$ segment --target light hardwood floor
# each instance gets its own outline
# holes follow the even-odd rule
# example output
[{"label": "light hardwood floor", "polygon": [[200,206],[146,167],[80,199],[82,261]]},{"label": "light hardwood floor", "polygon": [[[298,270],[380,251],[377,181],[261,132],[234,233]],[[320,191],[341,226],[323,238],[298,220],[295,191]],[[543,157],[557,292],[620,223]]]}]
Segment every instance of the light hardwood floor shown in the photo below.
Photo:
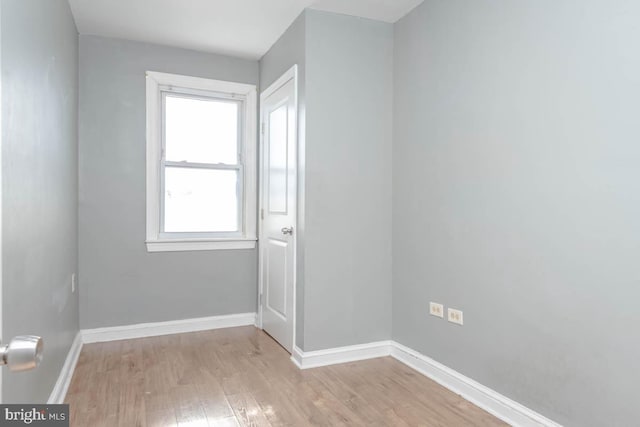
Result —
[{"label": "light hardwood floor", "polygon": [[300,371],[289,359],[289,354],[266,334],[252,326],[193,333],[84,345],[66,399],[71,411],[71,427],[200,426],[490,426],[505,424],[420,374],[389,357]]}]

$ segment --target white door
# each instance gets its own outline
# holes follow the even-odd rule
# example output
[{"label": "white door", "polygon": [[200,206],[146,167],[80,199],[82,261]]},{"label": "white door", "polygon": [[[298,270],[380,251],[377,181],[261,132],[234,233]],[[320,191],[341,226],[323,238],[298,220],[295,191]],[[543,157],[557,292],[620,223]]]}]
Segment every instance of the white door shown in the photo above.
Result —
[{"label": "white door", "polygon": [[295,66],[261,94],[261,181],[260,242],[260,278],[261,288],[260,308],[262,328],[288,351],[292,351],[294,341],[295,297],[295,256],[297,197],[297,103],[296,95],[297,74]]}]

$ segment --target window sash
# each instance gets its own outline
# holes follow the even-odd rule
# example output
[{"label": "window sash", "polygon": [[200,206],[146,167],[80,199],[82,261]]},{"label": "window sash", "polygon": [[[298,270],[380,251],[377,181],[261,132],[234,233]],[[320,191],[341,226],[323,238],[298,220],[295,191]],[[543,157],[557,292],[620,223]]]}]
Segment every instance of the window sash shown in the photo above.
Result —
[{"label": "window sash", "polygon": [[[166,161],[166,97],[169,95],[186,99],[195,99],[209,101],[213,100],[223,102],[238,103],[237,132],[237,161],[235,165],[243,164],[243,157],[245,136],[245,119],[244,115],[246,99],[237,95],[219,93],[217,92],[208,92],[200,90],[192,90],[184,88],[166,87],[163,90],[161,86],[160,92],[161,98],[161,118],[160,122],[161,148],[161,161]],[[215,163],[217,166],[225,163]],[[202,164],[214,164],[214,163],[201,163]],[[190,164],[195,162],[186,162]]]},{"label": "window sash", "polygon": [[[160,228],[159,237],[163,239],[198,238],[222,238],[241,237],[245,234],[243,228],[244,220],[244,169],[243,165],[218,165],[202,164],[182,162],[165,162],[161,165],[160,184]],[[190,232],[167,232],[164,230],[165,224],[165,170],[168,168],[190,168],[212,170],[235,170],[237,174],[236,196],[237,204],[237,216],[238,231],[212,231]]]},{"label": "window sash", "polygon": [[[245,214],[244,210],[246,193],[244,183],[245,179],[244,174],[245,169],[243,161],[245,119],[244,115],[246,99],[237,95],[168,86],[160,86],[161,102],[161,118],[160,122],[161,148],[161,155],[159,167],[160,188],[159,189],[160,195],[159,229],[158,238],[163,239],[236,238],[245,236]],[[165,170],[172,167],[179,168],[192,168],[214,170],[236,170],[237,176],[236,196],[237,204],[237,219],[238,231],[172,232],[165,232]],[[238,103],[237,136],[237,164],[213,163],[202,163],[183,161],[166,161],[166,99],[167,95],[189,99],[213,100],[221,102],[229,102]]]}]

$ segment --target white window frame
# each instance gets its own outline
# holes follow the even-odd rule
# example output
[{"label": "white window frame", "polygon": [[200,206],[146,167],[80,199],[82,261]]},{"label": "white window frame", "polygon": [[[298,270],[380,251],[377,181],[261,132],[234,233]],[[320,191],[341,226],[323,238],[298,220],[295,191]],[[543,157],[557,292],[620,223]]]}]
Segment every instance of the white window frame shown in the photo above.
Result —
[{"label": "white window frame", "polygon": [[[156,72],[146,71],[147,133],[146,156],[146,245],[149,252],[209,250],[251,249],[256,247],[257,198],[256,174],[257,116],[257,89],[253,85]],[[240,102],[243,119],[239,150],[240,157],[239,166],[234,168],[239,171],[239,187],[242,191],[242,199],[240,209],[240,231],[229,233],[163,233],[161,228],[163,212],[163,176],[165,164],[163,145],[163,93],[169,93],[173,91],[177,94],[208,95]]]}]

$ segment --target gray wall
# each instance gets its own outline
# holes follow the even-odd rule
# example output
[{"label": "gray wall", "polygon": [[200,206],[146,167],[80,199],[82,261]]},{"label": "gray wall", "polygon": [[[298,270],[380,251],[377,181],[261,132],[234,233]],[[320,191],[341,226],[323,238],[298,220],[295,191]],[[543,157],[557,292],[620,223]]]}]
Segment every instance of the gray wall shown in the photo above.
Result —
[{"label": "gray wall", "polygon": [[[637,390],[640,349],[637,327],[640,322],[640,131],[638,115],[640,108],[640,4],[636,1],[594,1],[428,0],[396,25],[395,77],[393,256],[393,338],[564,424],[576,426],[626,426],[638,424]],[[464,310],[464,328],[428,315],[429,300]]]},{"label": "gray wall", "polygon": [[81,328],[90,328],[238,313],[255,311],[257,300],[257,259],[255,250],[146,253],[145,241],[145,71],[149,70],[254,84],[258,83],[258,62],[148,44],[82,35],[80,41],[80,227],[80,276]]},{"label": "gray wall", "polygon": [[300,348],[304,348],[304,313],[305,231],[305,180],[305,150],[306,144],[305,140],[306,80],[306,14],[304,11],[292,24],[279,39],[260,60],[260,82],[261,90],[265,90],[281,76],[294,65],[298,65],[298,190],[298,221],[296,229],[296,255],[297,259],[296,278],[296,345]]},{"label": "gray wall", "polygon": [[391,335],[391,197],[393,25],[341,15],[309,10],[306,14],[306,184],[304,350],[308,351],[389,339]]},{"label": "gray wall", "polygon": [[300,114],[299,145],[299,189],[305,189],[299,195],[296,345],[308,351],[389,339],[391,335],[391,175],[393,25],[314,10],[305,10],[261,60],[261,88],[266,88],[294,64],[298,63]]},{"label": "gray wall", "polygon": [[77,269],[77,154],[78,38],[76,28],[66,0],[2,0],[2,124],[3,284],[3,337],[6,341],[18,334],[40,334],[45,340],[45,358],[37,370],[16,374],[5,371],[3,377],[3,403],[47,402],[71,344],[78,330],[78,293],[71,293],[71,276]]}]

